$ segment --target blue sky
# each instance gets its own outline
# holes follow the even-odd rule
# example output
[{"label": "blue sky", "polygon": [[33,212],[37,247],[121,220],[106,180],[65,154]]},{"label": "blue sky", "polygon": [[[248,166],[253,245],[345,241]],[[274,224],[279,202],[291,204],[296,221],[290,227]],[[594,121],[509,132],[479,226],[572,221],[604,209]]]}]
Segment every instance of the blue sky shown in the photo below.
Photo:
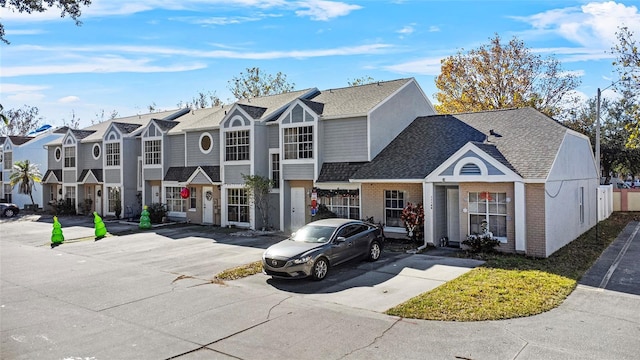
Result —
[{"label": "blue sky", "polygon": [[578,74],[583,82],[578,91],[584,97],[594,97],[598,87],[604,88],[617,79],[610,52],[618,26],[627,25],[640,37],[640,1],[509,1],[315,0],[287,1],[283,0],[93,0],[93,4],[83,10],[79,27],[69,18],[61,18],[56,10],[40,14],[18,14],[2,8],[0,17],[11,45],[0,45],[0,103],[7,109],[21,107],[25,104],[38,107],[45,123],[59,125],[72,118],[72,111],[85,127],[102,112],[108,114],[115,110],[122,117],[144,112],[153,103],[160,109],[175,109],[181,101],[189,101],[200,92],[213,92],[225,102],[232,99],[227,82],[249,67],[257,67],[268,73],[282,72],[297,89],[313,87],[324,89],[347,86],[348,81],[363,77],[385,80],[414,76],[432,102],[437,91],[433,81],[439,73],[442,58],[486,44],[497,32],[506,42],[516,35],[528,47],[543,56],[552,55],[561,61],[564,69]]}]

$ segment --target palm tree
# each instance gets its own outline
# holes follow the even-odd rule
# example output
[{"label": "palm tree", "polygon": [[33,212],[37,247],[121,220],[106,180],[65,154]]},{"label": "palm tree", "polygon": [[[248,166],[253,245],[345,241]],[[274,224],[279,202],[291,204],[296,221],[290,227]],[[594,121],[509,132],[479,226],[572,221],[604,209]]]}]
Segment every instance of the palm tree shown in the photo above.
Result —
[{"label": "palm tree", "polygon": [[16,161],[13,166],[14,170],[10,176],[10,185],[13,187],[19,183],[19,193],[29,195],[33,204],[35,204],[32,194],[36,182],[41,182],[42,176],[37,165],[31,164],[29,160],[23,161]]}]

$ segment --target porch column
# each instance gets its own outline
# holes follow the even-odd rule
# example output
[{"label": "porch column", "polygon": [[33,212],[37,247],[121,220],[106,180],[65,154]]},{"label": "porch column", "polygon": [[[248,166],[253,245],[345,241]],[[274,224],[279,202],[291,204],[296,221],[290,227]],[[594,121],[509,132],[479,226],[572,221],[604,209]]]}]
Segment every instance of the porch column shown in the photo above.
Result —
[{"label": "porch column", "polygon": [[434,241],[434,212],[433,201],[434,187],[433,183],[423,183],[423,193],[424,221],[424,229],[425,243],[437,246]]},{"label": "porch column", "polygon": [[514,216],[515,238],[515,250],[518,252],[526,252],[526,222],[525,211],[526,207],[525,190],[525,186],[523,182],[514,182]]}]

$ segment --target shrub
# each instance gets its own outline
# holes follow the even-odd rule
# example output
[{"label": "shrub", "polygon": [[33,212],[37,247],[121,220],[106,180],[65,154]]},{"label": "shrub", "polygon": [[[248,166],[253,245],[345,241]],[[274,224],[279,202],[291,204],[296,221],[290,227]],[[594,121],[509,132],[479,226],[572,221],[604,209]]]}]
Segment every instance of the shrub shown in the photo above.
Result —
[{"label": "shrub", "polygon": [[158,223],[162,223],[162,219],[166,216],[167,212],[167,209],[165,204],[159,203],[153,203],[146,208],[149,212],[149,216],[151,223],[158,224]]},{"label": "shrub", "polygon": [[413,241],[422,241],[424,238],[424,209],[422,204],[413,204],[409,202],[406,207],[402,210],[401,219],[404,225],[407,232],[407,236]]},{"label": "shrub", "polygon": [[468,247],[467,251],[474,253],[488,253],[495,252],[495,248],[500,245],[500,241],[493,237],[491,233],[487,232],[481,234],[477,234],[469,235],[466,240],[462,241],[462,244]]}]

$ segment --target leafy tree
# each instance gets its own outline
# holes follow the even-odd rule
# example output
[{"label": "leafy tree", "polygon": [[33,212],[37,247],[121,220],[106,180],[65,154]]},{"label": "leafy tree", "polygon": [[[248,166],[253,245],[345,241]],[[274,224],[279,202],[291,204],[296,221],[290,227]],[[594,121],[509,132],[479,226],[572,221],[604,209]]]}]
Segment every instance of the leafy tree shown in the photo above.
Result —
[{"label": "leafy tree", "polygon": [[3,115],[7,118],[8,124],[0,129],[0,135],[4,136],[17,135],[25,136],[30,132],[39,128],[43,119],[39,114],[39,108],[26,105],[19,109],[11,109],[4,111]]},{"label": "leafy tree", "polygon": [[[61,13],[60,12],[61,17],[70,16],[76,23],[76,25],[81,25],[81,23],[78,19],[81,14],[81,6],[87,6],[91,4],[91,0],[7,0],[0,0],[0,6],[8,10],[9,11],[23,13],[25,12],[29,14],[43,12],[54,6],[60,9]],[[5,32],[4,25],[0,22],[0,40],[6,44],[10,43],[5,37]]]},{"label": "leafy tree", "polygon": [[515,37],[507,44],[501,43],[501,39],[497,34],[489,43],[464,53],[460,51],[455,55],[441,60],[441,73],[436,79],[436,85],[439,91],[435,96],[439,103],[435,109],[441,113],[453,113],[530,106],[552,117],[562,114],[562,103],[569,100],[569,94],[581,83],[575,75],[563,71],[558,60],[550,57],[544,58],[531,52],[522,41]]},{"label": "leafy tree", "polygon": [[619,82],[618,88],[624,91],[628,103],[627,110],[632,120],[625,127],[629,132],[629,136],[626,143],[626,147],[640,148],[640,101],[637,96],[640,91],[640,53],[638,49],[638,44],[633,36],[633,32],[626,27],[623,27],[616,33],[619,43],[612,48],[612,53],[618,56],[613,64],[618,67],[619,76],[623,81]]},{"label": "leafy tree", "polygon": [[262,221],[262,227],[264,228],[268,226],[269,222],[269,194],[273,185],[273,181],[266,177],[255,175],[249,175],[241,174],[245,183],[244,188],[250,201],[255,205],[256,210],[260,213]]},{"label": "leafy tree", "polygon": [[16,161],[13,165],[13,171],[10,176],[10,184],[12,187],[19,186],[18,191],[22,194],[26,194],[30,196],[32,204],[35,204],[32,194],[34,190],[34,186],[36,182],[41,182],[42,176],[37,165],[33,164],[28,160]]},{"label": "leafy tree", "polygon": [[275,75],[261,73],[257,66],[252,68],[247,68],[245,72],[241,72],[238,77],[234,77],[228,81],[228,88],[237,100],[246,99],[255,97],[271,95],[289,92],[294,90],[295,84],[288,82],[285,75],[279,72]]},{"label": "leafy tree", "polygon": [[365,85],[375,83],[378,81],[369,76],[365,76],[351,80],[348,80],[348,86],[352,87],[355,86]]},{"label": "leafy tree", "polygon": [[6,127],[9,123],[9,120],[7,116],[4,113],[4,108],[0,103],[0,118]]}]

